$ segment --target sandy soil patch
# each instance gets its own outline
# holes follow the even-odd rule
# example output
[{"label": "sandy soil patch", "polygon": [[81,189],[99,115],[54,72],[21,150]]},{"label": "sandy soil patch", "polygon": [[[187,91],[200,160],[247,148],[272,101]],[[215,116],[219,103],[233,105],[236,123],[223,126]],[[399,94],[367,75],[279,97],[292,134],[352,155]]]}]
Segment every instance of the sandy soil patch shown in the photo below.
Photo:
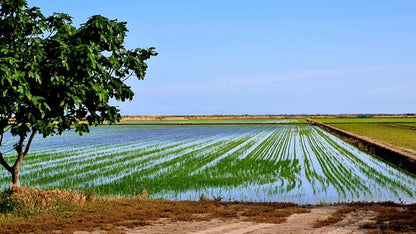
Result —
[{"label": "sandy soil patch", "polygon": [[293,214],[285,222],[278,224],[245,222],[237,219],[225,220],[218,220],[191,222],[174,222],[167,220],[160,220],[149,226],[139,227],[132,229],[124,229],[128,233],[167,233],[171,234],[180,233],[192,233],[203,234],[226,233],[235,234],[250,233],[258,233],[262,234],[275,233],[365,233],[369,230],[360,228],[361,225],[367,222],[372,222],[371,220],[376,214],[371,210],[366,211],[360,210],[349,213],[342,221],[331,225],[318,228],[313,227],[318,219],[326,219],[334,212],[343,206],[329,206],[327,207],[320,207],[312,208],[310,213]]}]

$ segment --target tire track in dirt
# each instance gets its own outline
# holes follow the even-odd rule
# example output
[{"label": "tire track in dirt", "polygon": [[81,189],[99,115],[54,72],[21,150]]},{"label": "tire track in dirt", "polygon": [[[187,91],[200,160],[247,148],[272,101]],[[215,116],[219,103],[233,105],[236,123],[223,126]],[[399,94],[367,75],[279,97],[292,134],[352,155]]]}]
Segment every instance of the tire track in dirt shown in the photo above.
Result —
[{"label": "tire track in dirt", "polygon": [[341,208],[341,206],[326,206],[312,208],[310,213],[293,214],[285,222],[277,224],[265,223],[258,223],[248,222],[236,219],[224,220],[218,220],[191,222],[165,222],[155,223],[150,226],[138,227],[134,229],[125,230],[129,233],[135,234],[140,233],[146,233],[150,234],[159,233],[165,233],[174,234],[183,233],[206,234],[222,233],[233,234],[243,234],[250,233],[263,234],[286,233],[300,234],[311,233],[364,233],[369,230],[360,229],[359,224],[364,220],[369,219],[368,214],[353,215],[349,214],[345,219],[335,224],[318,228],[313,227],[315,223],[318,219],[326,219],[334,212]]},{"label": "tire track in dirt", "polygon": [[259,229],[268,228],[276,225],[272,224],[262,223],[258,224],[254,224],[250,222],[239,222],[237,223],[227,224],[225,225],[209,228],[205,230],[193,232],[195,234],[213,234],[220,233],[237,234],[250,233],[248,232],[258,231]]}]

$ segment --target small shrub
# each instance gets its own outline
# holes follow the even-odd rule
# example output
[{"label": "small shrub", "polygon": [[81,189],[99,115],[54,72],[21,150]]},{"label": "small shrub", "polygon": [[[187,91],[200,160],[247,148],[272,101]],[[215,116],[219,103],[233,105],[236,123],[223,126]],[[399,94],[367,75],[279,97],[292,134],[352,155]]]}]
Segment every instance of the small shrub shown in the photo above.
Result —
[{"label": "small shrub", "polygon": [[13,193],[13,191],[11,190],[7,190],[5,191],[1,191],[0,194],[0,213],[7,213],[19,210],[21,209],[21,207],[17,200],[12,198],[11,196]]},{"label": "small shrub", "polygon": [[209,199],[203,194],[201,194],[199,198],[199,201],[204,202],[204,201],[208,201]]},{"label": "small shrub", "polygon": [[[14,213],[18,216],[27,216],[31,214],[38,214],[48,210],[52,210],[61,211],[76,206],[84,204],[87,199],[87,195],[84,194],[77,191],[67,190],[42,190],[35,188],[14,188],[0,192],[0,213]],[[92,199],[92,195],[90,195],[90,199]]]},{"label": "small shrub", "polygon": [[218,196],[216,196],[212,199],[216,202],[221,202],[223,198],[224,197]]},{"label": "small shrub", "polygon": [[93,201],[96,196],[96,194],[95,189],[88,188],[86,190],[85,188],[84,194],[87,202],[88,201]]}]

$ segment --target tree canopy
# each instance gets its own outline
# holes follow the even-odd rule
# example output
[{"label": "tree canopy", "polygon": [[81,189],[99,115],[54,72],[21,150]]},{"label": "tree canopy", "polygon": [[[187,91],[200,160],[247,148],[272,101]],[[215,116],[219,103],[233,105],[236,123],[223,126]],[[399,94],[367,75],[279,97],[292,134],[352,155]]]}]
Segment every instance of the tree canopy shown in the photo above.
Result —
[{"label": "tree canopy", "polygon": [[[88,126],[102,124],[106,121],[111,124],[121,119],[118,108],[109,104],[111,98],[119,101],[132,100],[134,94],[130,87],[124,81],[133,75],[140,80],[145,77],[147,67],[146,60],[157,55],[153,47],[147,48],[125,49],[124,42],[127,31],[126,23],[108,19],[99,15],[94,15],[86,22],[78,27],[74,27],[71,16],[61,13],[56,13],[47,17],[36,7],[28,7],[26,0],[0,0],[0,142],[0,148],[3,144],[3,136],[8,131],[18,139],[14,145],[17,155],[16,162],[12,166],[6,162],[0,149],[0,162],[6,169],[12,173],[13,183],[18,185],[18,168],[23,157],[27,154],[34,136],[38,133],[45,137],[61,133],[73,127],[80,134],[90,131]],[[17,182],[14,177],[13,173],[17,173]]]}]

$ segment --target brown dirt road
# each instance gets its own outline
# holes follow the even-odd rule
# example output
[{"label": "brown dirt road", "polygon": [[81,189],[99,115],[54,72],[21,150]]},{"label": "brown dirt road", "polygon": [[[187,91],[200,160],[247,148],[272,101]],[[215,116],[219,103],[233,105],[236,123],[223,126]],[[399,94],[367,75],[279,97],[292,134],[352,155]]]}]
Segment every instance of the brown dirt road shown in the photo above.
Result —
[{"label": "brown dirt road", "polygon": [[365,211],[361,210],[357,212],[351,212],[341,221],[331,225],[318,228],[313,227],[318,219],[325,219],[342,206],[329,206],[325,207],[318,207],[312,208],[310,213],[293,214],[285,222],[278,224],[245,222],[237,219],[225,220],[218,220],[190,222],[175,222],[163,220],[158,221],[152,225],[123,230],[128,233],[167,233],[171,234],[182,233],[210,234],[219,233],[239,234],[248,233],[258,233],[262,234],[271,233],[353,233],[366,233],[370,229],[361,229],[360,225],[370,222],[375,215],[373,211]]}]

